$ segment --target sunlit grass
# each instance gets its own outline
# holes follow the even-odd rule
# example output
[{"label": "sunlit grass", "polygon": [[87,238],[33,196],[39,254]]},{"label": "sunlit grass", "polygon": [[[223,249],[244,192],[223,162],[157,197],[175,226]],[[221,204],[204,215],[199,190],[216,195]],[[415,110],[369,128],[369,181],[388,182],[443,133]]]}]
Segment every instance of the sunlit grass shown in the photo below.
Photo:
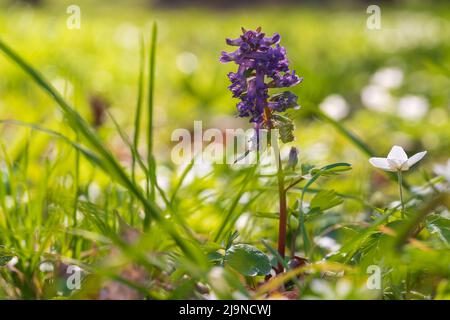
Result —
[{"label": "sunlit grass", "polygon": [[[334,13],[322,9],[260,10],[250,17],[247,12],[179,11],[146,11],[133,6],[122,9],[114,6],[103,16],[99,6],[85,7],[81,30],[66,30],[64,4],[41,9],[14,7],[0,12],[0,66],[2,73],[0,80],[0,298],[122,298],[105,294],[105,289],[123,284],[125,297],[161,299],[196,298],[257,298],[281,295],[280,285],[289,291],[300,290],[302,298],[367,298],[408,299],[449,298],[449,207],[448,184],[432,170],[435,163],[447,161],[450,145],[448,119],[449,24],[443,19],[449,12],[423,12],[389,9],[379,35],[365,30],[365,13],[355,8]],[[170,133],[177,127],[192,129],[193,120],[202,120],[207,127],[251,126],[234,116],[236,102],[228,96],[226,73],[232,69],[217,62],[226,37],[239,34],[240,26],[263,26],[268,33],[281,33],[293,67],[305,80],[295,91],[303,108],[290,114],[296,122],[295,145],[300,148],[299,163],[323,169],[302,171],[314,177],[287,190],[289,214],[288,243],[296,235],[296,253],[306,257],[310,263],[264,283],[264,276],[242,276],[227,265],[229,249],[236,244],[251,244],[272,258],[272,266],[281,263],[289,270],[288,261],[280,261],[276,251],[278,214],[276,176],[255,165],[243,169],[232,165],[201,166],[193,163],[176,167],[170,160]],[[420,121],[411,121],[394,111],[378,112],[365,107],[360,95],[378,69],[391,66],[400,68],[405,76],[401,86],[389,91],[394,100],[409,94],[425,96],[430,108]],[[411,151],[428,150],[428,157],[405,178],[405,221],[397,198],[396,174],[389,176],[370,168],[368,157],[385,154],[393,144],[401,144]],[[330,94],[338,94],[346,100],[350,110],[347,118],[337,121],[317,107]],[[82,290],[72,292],[64,286],[68,264],[84,269]],[[370,265],[382,265],[382,290],[370,290],[366,284]],[[96,126],[89,100],[95,95],[107,106],[102,124]],[[401,21],[427,22],[430,34],[413,36]],[[321,174],[341,162],[350,163],[353,170],[338,176]],[[406,40],[395,47],[395,33],[403,34]],[[309,211],[310,203],[316,203],[318,209]],[[328,208],[321,200],[336,204]]]}]

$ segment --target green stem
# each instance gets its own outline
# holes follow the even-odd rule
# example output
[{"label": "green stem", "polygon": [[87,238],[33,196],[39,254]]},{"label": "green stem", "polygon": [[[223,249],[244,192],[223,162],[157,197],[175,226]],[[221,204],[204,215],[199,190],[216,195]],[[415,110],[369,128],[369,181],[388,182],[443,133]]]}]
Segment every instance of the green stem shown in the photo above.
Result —
[{"label": "green stem", "polygon": [[299,229],[300,228],[295,228],[292,232],[291,238],[290,249],[290,255],[291,259],[294,259],[295,255],[296,247],[296,240],[298,235]]},{"label": "green stem", "polygon": [[402,181],[402,174],[401,170],[399,170],[397,171],[398,179],[399,193],[400,197],[401,207],[401,216],[403,220],[405,216],[405,210],[403,198]]}]

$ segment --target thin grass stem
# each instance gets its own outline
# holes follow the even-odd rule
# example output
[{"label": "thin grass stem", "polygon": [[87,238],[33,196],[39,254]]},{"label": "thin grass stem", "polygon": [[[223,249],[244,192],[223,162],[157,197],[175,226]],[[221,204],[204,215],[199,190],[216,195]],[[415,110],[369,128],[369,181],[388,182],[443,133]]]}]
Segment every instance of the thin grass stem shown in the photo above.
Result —
[{"label": "thin grass stem", "polygon": [[147,159],[149,171],[149,175],[147,178],[147,194],[153,201],[155,198],[155,184],[154,182],[156,178],[155,169],[156,171],[155,161],[153,153],[154,137],[153,133],[154,125],[154,97],[155,69],[156,53],[157,31],[157,26],[156,22],[152,25],[151,38],[149,57],[149,69],[148,92],[148,116],[147,149]]}]

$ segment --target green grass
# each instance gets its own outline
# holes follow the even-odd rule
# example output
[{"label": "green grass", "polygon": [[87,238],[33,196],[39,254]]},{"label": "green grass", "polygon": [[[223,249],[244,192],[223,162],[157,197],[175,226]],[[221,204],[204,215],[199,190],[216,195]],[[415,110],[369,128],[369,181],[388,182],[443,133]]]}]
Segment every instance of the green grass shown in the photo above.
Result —
[{"label": "green grass", "polygon": [[[338,299],[448,299],[450,295],[450,227],[448,182],[433,173],[433,165],[447,160],[450,145],[448,79],[450,48],[448,42],[448,9],[437,10],[388,8],[383,14],[383,29],[377,34],[365,30],[365,13],[357,8],[332,12],[325,8],[261,9],[249,16],[248,11],[146,11],[136,4],[125,7],[113,4],[106,7],[111,14],[99,15],[105,7],[82,2],[82,29],[77,31],[65,29],[65,2],[54,3],[39,10],[0,3],[0,69],[0,181],[0,299],[100,298],[107,287],[123,285],[122,293],[148,299],[263,298],[273,289],[301,290],[301,298]],[[243,120],[234,117],[236,101],[229,96],[226,75],[235,66],[218,63],[219,52],[226,49],[224,38],[238,35],[241,25],[281,33],[293,68],[306,80],[294,89],[303,108],[289,113],[296,125],[294,145],[300,148],[298,168],[284,172],[288,204],[288,248],[296,248],[294,255],[307,257],[310,265],[292,270],[256,289],[251,287],[264,281],[263,275],[250,276],[227,265],[235,244],[249,244],[271,259],[272,266],[280,263],[289,270],[289,261],[281,261],[276,251],[278,223],[277,174],[263,164],[256,166],[175,164],[170,161],[172,129],[192,127],[194,120],[203,120],[204,127],[251,127]],[[425,96],[431,107],[424,119],[414,122],[393,113],[375,112],[364,107],[359,96],[375,71],[386,66],[400,67],[404,73],[403,85],[391,92],[394,99],[410,94]],[[409,153],[427,149],[427,157],[404,177],[406,218],[402,220],[395,175],[387,175],[368,166],[368,157],[384,155],[393,144],[403,144]],[[318,108],[324,97],[337,93],[347,100],[351,114],[337,122]],[[103,125],[95,127],[88,98],[99,95],[108,104]],[[70,291],[65,284],[67,265],[77,265],[84,270],[81,290]],[[382,269],[382,289],[372,290],[367,287],[368,267],[375,265]],[[431,38],[407,32],[406,22],[428,23]],[[196,62],[183,60],[183,51],[196,56],[197,69],[185,71]],[[405,43],[396,42],[395,33],[406,32]],[[263,270],[264,262],[252,256],[256,270]],[[337,171],[349,162],[351,171]],[[42,269],[50,262],[53,272]],[[201,292],[199,286],[207,286],[208,293]],[[15,256],[17,264],[6,264]],[[59,88],[63,78],[66,88]]]}]

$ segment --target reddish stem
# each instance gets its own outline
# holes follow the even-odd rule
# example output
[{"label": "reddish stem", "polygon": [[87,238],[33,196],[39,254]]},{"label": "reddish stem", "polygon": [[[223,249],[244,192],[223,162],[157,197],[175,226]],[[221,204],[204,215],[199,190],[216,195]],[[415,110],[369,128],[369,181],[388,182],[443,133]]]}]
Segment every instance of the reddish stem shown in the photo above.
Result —
[{"label": "reddish stem", "polygon": [[[282,167],[281,158],[280,154],[279,156],[278,165],[278,178],[279,200],[279,214],[280,212],[279,221],[278,246],[278,252],[281,258],[284,260],[285,256],[286,234],[287,220],[287,211],[286,196],[286,192],[284,186],[284,175]],[[277,273],[283,272],[283,265],[279,261],[277,269]]]}]

